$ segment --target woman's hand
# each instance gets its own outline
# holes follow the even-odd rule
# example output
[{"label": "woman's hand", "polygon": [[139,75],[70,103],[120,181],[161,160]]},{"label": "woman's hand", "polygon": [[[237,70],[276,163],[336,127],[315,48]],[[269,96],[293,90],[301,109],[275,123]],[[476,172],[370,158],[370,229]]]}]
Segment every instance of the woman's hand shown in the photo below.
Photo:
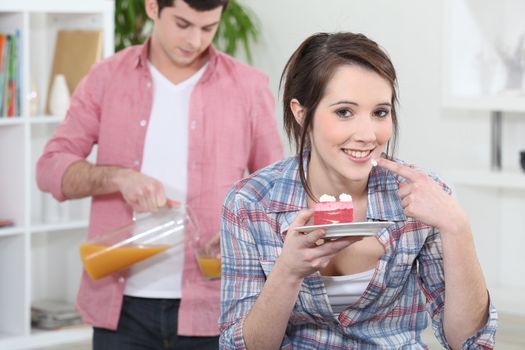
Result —
[{"label": "woman's hand", "polygon": [[326,233],[323,229],[316,230],[305,234],[299,232],[294,228],[306,225],[313,214],[312,210],[302,210],[290,226],[286,234],[283,247],[282,252],[276,263],[276,268],[283,270],[291,277],[300,280],[313,273],[326,267],[330,261],[337,253],[351,244],[363,238],[359,237],[340,238],[336,240],[328,240],[323,238]]},{"label": "woman's hand", "polygon": [[444,191],[442,187],[426,174],[404,165],[383,158],[377,159],[378,165],[406,179],[406,183],[400,183],[398,192],[405,215],[409,216],[426,224],[437,228],[441,232],[459,232],[464,231],[464,227],[468,227],[468,219],[462,208],[458,204],[449,194]]}]

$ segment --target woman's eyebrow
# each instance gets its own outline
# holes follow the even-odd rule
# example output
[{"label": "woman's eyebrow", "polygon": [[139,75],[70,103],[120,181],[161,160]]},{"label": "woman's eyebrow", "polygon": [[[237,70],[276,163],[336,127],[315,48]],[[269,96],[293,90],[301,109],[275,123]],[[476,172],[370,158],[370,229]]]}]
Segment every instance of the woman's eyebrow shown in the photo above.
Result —
[{"label": "woman's eyebrow", "polygon": [[338,101],[329,105],[329,107],[341,104],[351,104],[357,106],[359,106],[359,104],[355,102],[348,100],[341,100],[339,101]]},{"label": "woman's eyebrow", "polygon": [[[329,107],[342,104],[350,104],[352,105],[359,106],[359,104],[353,101],[347,100],[341,100],[339,101],[338,101],[329,105]],[[384,106],[391,107],[391,103],[389,102],[385,102],[375,105],[378,106]]]}]

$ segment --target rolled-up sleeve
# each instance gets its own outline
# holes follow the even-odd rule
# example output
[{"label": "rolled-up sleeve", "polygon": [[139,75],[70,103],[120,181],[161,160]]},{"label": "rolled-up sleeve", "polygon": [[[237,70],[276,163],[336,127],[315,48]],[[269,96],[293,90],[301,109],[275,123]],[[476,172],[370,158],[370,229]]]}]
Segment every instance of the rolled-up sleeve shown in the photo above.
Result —
[{"label": "rolled-up sleeve", "polygon": [[[420,277],[426,297],[430,304],[430,312],[434,333],[442,345],[447,349],[451,349],[446,340],[443,323],[445,286],[444,279],[444,271],[443,267],[441,238],[440,233],[436,230],[434,230],[427,238],[425,245],[420,253],[419,263]],[[466,340],[462,345],[462,349],[467,350],[480,350],[493,349],[495,346],[495,338],[497,327],[497,313],[494,305],[490,302],[486,324],[476,334]]]},{"label": "rolled-up sleeve", "polygon": [[43,152],[36,165],[36,180],[40,190],[51,193],[59,202],[67,199],[62,192],[62,181],[64,174],[70,165],[87,157],[90,153],[95,143],[97,143],[100,120],[100,104],[103,98],[104,74],[95,66],[90,72],[79,84],[73,95],[65,120],[59,125],[53,136],[46,145]]}]

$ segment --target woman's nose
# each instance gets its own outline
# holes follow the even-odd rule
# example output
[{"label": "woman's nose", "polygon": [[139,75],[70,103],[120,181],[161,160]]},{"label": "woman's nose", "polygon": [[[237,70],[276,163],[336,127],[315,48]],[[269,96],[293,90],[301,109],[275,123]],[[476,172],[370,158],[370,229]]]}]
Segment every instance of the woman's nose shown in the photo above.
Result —
[{"label": "woman's nose", "polygon": [[366,115],[360,115],[355,119],[354,128],[354,137],[356,141],[367,142],[372,142],[376,140],[376,135],[375,131],[374,122],[370,116]]}]

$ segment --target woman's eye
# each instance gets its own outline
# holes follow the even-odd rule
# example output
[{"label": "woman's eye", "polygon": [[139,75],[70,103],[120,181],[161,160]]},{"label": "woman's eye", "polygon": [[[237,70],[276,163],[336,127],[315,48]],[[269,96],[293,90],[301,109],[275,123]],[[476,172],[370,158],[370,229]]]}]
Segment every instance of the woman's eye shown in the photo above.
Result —
[{"label": "woman's eye", "polygon": [[382,118],[386,118],[390,113],[390,111],[385,109],[381,109],[376,111],[375,110],[374,115],[377,117]]},{"label": "woman's eye", "polygon": [[352,116],[352,112],[348,109],[339,109],[341,110],[337,110],[336,113],[338,116],[338,117],[343,119],[350,118]]}]

